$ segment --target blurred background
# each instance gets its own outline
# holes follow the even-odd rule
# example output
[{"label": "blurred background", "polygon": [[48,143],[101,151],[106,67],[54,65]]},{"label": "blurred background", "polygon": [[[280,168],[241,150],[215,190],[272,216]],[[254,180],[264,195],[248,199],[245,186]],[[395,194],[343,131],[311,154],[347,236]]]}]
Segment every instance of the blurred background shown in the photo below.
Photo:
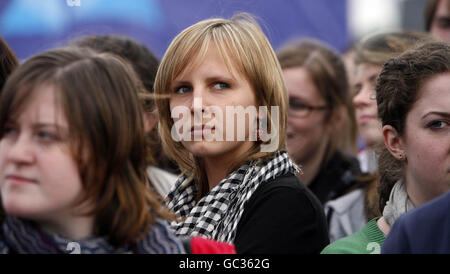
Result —
[{"label": "blurred background", "polygon": [[355,41],[367,34],[377,32],[402,29],[423,30],[423,10],[426,0],[126,0],[0,0],[0,34],[12,48],[21,61],[40,51],[64,45],[77,37],[92,34],[116,34],[129,36],[147,45],[157,57],[161,58],[173,37],[186,27],[200,20],[216,16],[229,17],[238,12],[244,11],[256,15],[275,50],[292,40],[304,37],[316,38],[326,42],[342,53]]}]

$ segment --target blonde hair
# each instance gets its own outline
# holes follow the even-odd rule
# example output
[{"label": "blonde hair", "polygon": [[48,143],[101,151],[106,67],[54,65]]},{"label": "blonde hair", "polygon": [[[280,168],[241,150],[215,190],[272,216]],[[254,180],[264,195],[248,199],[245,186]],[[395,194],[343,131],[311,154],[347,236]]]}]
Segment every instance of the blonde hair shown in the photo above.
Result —
[{"label": "blonde hair", "polygon": [[[279,116],[278,149],[285,149],[285,137],[288,101],[287,93],[280,66],[271,45],[253,17],[245,13],[241,13],[229,19],[214,18],[201,21],[187,28],[174,38],[163,57],[155,79],[155,87],[156,103],[160,117],[159,128],[163,146],[169,156],[177,161],[182,172],[187,174],[200,181],[200,186],[204,188],[204,171],[201,166],[200,160],[189,153],[181,144],[174,141],[171,137],[171,128],[173,124],[171,117],[169,103],[172,81],[188,67],[198,65],[203,59],[211,45],[215,45],[222,56],[225,63],[229,70],[233,67],[248,80],[255,93],[256,103],[262,106],[279,106]],[[231,171],[237,168],[247,161],[271,156],[274,152],[259,152],[261,143],[256,142],[252,150],[235,162]],[[268,121],[272,121],[271,111],[268,107]]]}]

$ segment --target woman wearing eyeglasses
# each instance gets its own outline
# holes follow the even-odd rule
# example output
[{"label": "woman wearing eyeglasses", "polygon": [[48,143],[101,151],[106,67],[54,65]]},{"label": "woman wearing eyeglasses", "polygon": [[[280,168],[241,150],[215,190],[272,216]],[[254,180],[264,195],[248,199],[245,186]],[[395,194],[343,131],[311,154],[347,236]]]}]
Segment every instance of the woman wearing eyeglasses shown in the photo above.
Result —
[{"label": "woman wearing eyeglasses", "polygon": [[289,103],[287,137],[287,144],[288,152],[296,163],[302,166],[303,173],[300,178],[320,200],[324,204],[329,200],[337,198],[347,192],[356,182],[355,176],[360,173],[358,161],[354,158],[346,156],[346,152],[350,152],[355,148],[356,140],[356,128],[353,108],[352,108],[345,68],[340,56],[326,46],[317,41],[307,40],[299,43],[286,46],[277,53],[283,72],[285,81],[289,95]]}]

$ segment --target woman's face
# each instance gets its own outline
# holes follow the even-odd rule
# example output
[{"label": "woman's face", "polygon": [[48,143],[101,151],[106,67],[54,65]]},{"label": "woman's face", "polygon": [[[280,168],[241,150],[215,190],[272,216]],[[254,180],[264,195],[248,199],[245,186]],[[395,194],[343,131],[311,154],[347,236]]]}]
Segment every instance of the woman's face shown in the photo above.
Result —
[{"label": "woman's face", "polygon": [[375,86],[377,78],[382,68],[381,66],[366,63],[362,63],[356,67],[356,73],[354,79],[354,84],[353,88],[354,92],[353,103],[355,107],[355,113],[360,135],[368,147],[373,147],[379,144],[383,143],[382,128],[381,122],[378,118],[377,105],[375,98]]},{"label": "woman's face", "polygon": [[[184,136],[181,141],[184,147],[192,154],[199,157],[209,157],[225,159],[235,159],[252,147],[254,142],[249,140],[249,123],[255,123],[257,116],[249,121],[243,121],[247,119],[227,119],[227,114],[231,114],[230,108],[239,107],[245,108],[250,107],[257,107],[255,93],[249,81],[234,68],[228,69],[215,45],[211,45],[202,61],[195,67],[189,66],[176,77],[172,83],[171,87],[170,108],[175,125],[179,124],[187,127],[179,129],[180,134]],[[186,117],[174,115],[180,109],[185,111]],[[239,130],[243,130],[244,136],[236,136]]]},{"label": "woman's face", "polygon": [[287,136],[287,146],[288,152],[297,163],[302,164],[307,162],[317,156],[322,157],[330,138],[330,130],[325,120],[326,116],[326,109],[306,110],[308,106],[311,107],[326,107],[325,99],[321,96],[317,88],[313,82],[308,71],[301,67],[283,68],[283,74],[289,96],[289,104]]},{"label": "woman's face", "polygon": [[445,193],[450,190],[450,73],[443,73],[435,76],[429,79],[424,83],[419,91],[419,97],[412,107],[406,118],[405,132],[400,139],[402,147],[406,156],[406,178],[408,194],[412,195],[413,201],[425,202]]},{"label": "woman's face", "polygon": [[69,149],[68,125],[63,111],[56,102],[53,87],[48,85],[41,85],[34,91],[33,96],[18,115],[7,122],[4,135],[0,142],[0,185],[1,197],[4,209],[9,214],[45,223],[51,223],[66,220],[72,216],[73,204],[82,192],[82,185],[77,165]]},{"label": "woman's face", "polygon": [[440,0],[436,7],[435,14],[431,23],[430,28],[430,33],[432,34],[441,40],[446,42],[450,42],[450,0]]}]

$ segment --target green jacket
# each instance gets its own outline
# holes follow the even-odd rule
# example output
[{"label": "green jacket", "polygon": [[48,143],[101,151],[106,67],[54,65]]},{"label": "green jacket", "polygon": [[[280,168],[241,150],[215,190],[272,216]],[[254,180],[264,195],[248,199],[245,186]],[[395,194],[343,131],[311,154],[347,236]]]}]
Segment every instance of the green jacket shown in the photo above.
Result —
[{"label": "green jacket", "polygon": [[380,254],[382,245],[383,245],[385,238],[384,234],[381,232],[376,223],[380,217],[376,217],[370,221],[361,229],[348,237],[342,238],[330,244],[322,250],[321,254]]}]

